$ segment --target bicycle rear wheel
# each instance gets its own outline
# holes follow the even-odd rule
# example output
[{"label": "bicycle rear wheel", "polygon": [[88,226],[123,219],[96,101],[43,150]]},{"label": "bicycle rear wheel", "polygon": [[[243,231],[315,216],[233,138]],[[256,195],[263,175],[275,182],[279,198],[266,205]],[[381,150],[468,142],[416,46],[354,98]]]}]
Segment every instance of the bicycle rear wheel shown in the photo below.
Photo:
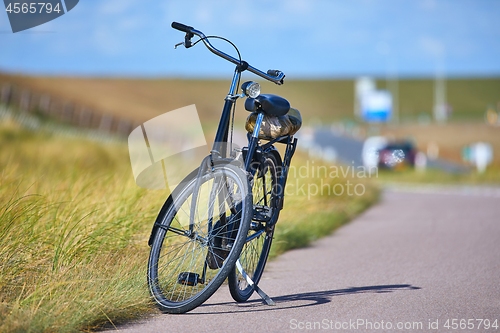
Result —
[{"label": "bicycle rear wheel", "polygon": [[152,239],[150,255],[148,263],[148,283],[151,295],[161,310],[168,313],[185,313],[202,304],[219,288],[230,272],[239,256],[247,235],[252,211],[252,198],[248,188],[248,179],[242,170],[232,165],[215,165],[213,169],[206,172],[198,179],[192,175],[178,186],[160,212],[155,225],[157,229]]},{"label": "bicycle rear wheel", "polygon": [[[278,184],[277,179],[276,160],[272,154],[268,154],[261,161],[254,164],[255,168],[252,187],[253,199],[253,217],[246,237],[246,241],[239,258],[242,267],[254,283],[258,283],[263,273],[267,260],[272,242],[274,231],[274,224],[278,217],[278,210],[276,207]],[[228,276],[228,280],[230,292],[234,300],[238,302],[244,302],[248,300],[254,292],[254,288],[249,284],[241,273],[235,267]]]}]

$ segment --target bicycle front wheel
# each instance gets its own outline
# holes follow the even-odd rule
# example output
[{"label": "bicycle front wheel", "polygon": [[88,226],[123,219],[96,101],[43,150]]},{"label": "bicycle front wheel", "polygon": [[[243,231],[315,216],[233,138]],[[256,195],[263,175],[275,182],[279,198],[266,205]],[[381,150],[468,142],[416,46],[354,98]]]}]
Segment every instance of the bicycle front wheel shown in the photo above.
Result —
[{"label": "bicycle front wheel", "polygon": [[162,209],[156,223],[156,233],[153,237],[148,265],[148,283],[151,295],[161,310],[168,313],[185,313],[202,304],[219,288],[230,272],[239,256],[247,235],[252,213],[252,197],[248,187],[248,179],[242,170],[230,164],[215,165],[213,169],[206,172],[199,178],[191,176],[178,186]]},{"label": "bicycle front wheel", "polygon": [[[274,231],[274,225],[278,216],[278,210],[276,207],[278,185],[277,180],[276,160],[273,155],[269,154],[260,161],[253,164],[253,172],[254,174],[252,186],[253,200],[253,215],[243,248],[239,258],[241,264],[245,272],[252,280],[256,285],[260,280],[266,264],[272,242]],[[250,298],[254,291],[253,287],[249,284],[243,275],[242,275],[235,266],[229,275],[228,280],[230,292],[234,300],[238,302],[245,302]]]}]

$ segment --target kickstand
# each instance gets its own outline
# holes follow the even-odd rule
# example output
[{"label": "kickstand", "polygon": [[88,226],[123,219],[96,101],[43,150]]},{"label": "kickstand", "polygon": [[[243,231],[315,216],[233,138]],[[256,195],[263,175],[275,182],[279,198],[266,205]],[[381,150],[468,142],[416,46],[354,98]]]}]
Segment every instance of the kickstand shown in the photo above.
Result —
[{"label": "kickstand", "polygon": [[255,290],[268,306],[275,306],[275,302],[261,289],[257,286],[247,274],[243,268],[239,260],[239,258],[236,263],[236,266],[238,270],[242,275],[250,286]]}]

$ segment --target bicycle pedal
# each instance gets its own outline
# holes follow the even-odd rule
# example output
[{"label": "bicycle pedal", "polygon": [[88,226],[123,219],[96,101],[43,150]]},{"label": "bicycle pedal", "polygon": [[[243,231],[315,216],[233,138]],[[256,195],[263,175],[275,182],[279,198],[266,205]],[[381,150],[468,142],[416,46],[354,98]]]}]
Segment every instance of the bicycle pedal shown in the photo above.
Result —
[{"label": "bicycle pedal", "polygon": [[265,228],[265,225],[261,222],[251,221],[249,229],[253,231],[259,231]]},{"label": "bicycle pedal", "polygon": [[253,216],[252,220],[262,222],[269,222],[271,219],[273,215],[273,209],[269,207],[265,206],[258,205],[254,205],[253,214]]},{"label": "bicycle pedal", "polygon": [[199,283],[202,283],[201,279],[199,274],[190,272],[181,272],[178,277],[177,282],[178,283],[184,285],[191,286],[195,286]]}]

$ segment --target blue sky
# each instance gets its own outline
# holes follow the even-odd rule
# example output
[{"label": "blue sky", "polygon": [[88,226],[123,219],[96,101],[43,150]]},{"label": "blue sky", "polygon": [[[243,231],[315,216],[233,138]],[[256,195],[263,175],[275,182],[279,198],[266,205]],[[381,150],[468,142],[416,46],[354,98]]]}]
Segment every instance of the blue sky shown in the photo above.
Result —
[{"label": "blue sky", "polygon": [[[56,20],[26,31],[12,34],[5,11],[0,12],[0,71],[19,72],[29,74],[104,76],[144,76],[149,77],[180,76],[226,77],[231,75],[232,65],[214,56],[200,44],[194,48],[173,50],[174,44],[183,40],[183,34],[170,28],[170,22],[177,21],[191,25],[207,34],[227,37],[237,45],[244,59],[256,67],[263,69],[276,68],[284,71],[288,78],[321,77],[353,77],[363,75],[431,76],[440,73],[450,76],[485,76],[500,75],[500,1],[496,0],[274,0],[231,1],[173,0],[158,1],[144,0],[81,0],[74,9]],[[226,51],[233,52],[225,43],[213,43]]]}]

